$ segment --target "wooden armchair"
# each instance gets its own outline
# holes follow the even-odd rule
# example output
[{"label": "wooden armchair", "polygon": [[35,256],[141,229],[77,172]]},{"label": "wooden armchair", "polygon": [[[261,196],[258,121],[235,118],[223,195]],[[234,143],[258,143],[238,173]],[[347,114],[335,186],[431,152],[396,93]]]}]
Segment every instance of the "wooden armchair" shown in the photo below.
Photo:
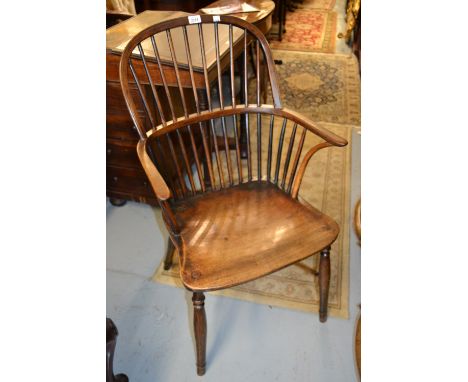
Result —
[{"label": "wooden armchair", "polygon": [[[207,15],[176,18],[147,28],[133,38],[123,52],[120,64],[120,77],[124,96],[130,113],[141,138],[137,146],[138,155],[159,201],[166,226],[180,257],[180,276],[185,287],[193,293],[195,335],[197,352],[197,371],[200,376],[205,373],[206,321],[204,306],[204,292],[228,288],[259,278],[319,253],[320,322],[326,322],[330,269],[330,247],[337,237],[339,228],[336,222],[299,198],[298,193],[308,162],[317,151],[330,146],[345,146],[347,141],[281,105],[276,73],[270,49],[264,36],[256,27],[236,17]],[[268,88],[274,105],[261,104],[261,79],[259,62],[263,61],[268,70]],[[246,52],[252,43],[256,57],[255,86],[249,90],[249,66]],[[197,110],[189,113],[182,84],[189,76]],[[245,102],[241,104],[236,100],[235,59],[243,61],[240,86]],[[239,138],[241,125],[245,127],[248,157],[242,158]],[[199,100],[200,86],[207,95],[207,110],[201,109]],[[183,115],[175,116],[175,103],[183,104]],[[209,75],[213,65],[217,68],[215,77]],[[162,103],[168,103],[170,112],[164,112]],[[175,86],[178,92],[169,92],[169,86]],[[307,143],[313,142],[312,148],[305,149]],[[215,97],[219,107],[213,107]],[[228,75],[221,73],[224,66]],[[143,89],[142,82],[150,85]],[[226,87],[231,93],[226,97]]]}]

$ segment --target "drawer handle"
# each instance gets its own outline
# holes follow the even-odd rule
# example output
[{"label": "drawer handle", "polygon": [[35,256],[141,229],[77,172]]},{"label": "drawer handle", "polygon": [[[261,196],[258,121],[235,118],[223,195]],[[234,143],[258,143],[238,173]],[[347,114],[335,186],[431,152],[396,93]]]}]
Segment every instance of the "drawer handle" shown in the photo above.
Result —
[{"label": "drawer handle", "polygon": [[110,148],[106,148],[108,149],[105,151],[107,151],[107,155],[110,155],[112,151]]},{"label": "drawer handle", "polygon": [[116,176],[114,176],[113,179],[114,182],[117,182],[118,181],[118,177]]}]

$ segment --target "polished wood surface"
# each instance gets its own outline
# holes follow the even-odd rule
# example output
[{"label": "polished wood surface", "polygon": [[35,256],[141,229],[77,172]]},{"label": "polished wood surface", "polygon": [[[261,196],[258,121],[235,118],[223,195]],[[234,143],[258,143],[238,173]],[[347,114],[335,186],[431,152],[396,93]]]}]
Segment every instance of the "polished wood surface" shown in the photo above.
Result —
[{"label": "polished wood surface", "polygon": [[180,234],[181,246],[183,250],[183,263],[181,276],[185,286],[192,290],[209,290],[222,289],[250,281],[302,260],[321,250],[334,241],[340,230],[334,221],[311,206],[306,206],[294,199],[274,185],[266,182],[251,182],[219,191],[201,195],[181,201],[174,208],[174,212],[180,220],[182,227]]},{"label": "polished wood surface", "polygon": [[[191,19],[184,17],[166,21],[143,30],[130,41],[122,54],[119,70],[125,101],[140,137],[137,147],[138,156],[161,207],[163,219],[179,256],[182,281],[187,289],[193,291],[195,336],[197,348],[197,371],[199,375],[205,373],[206,323],[203,292],[230,287],[256,279],[320,252],[319,274],[320,322],[326,322],[330,271],[330,247],[340,231],[335,221],[299,198],[298,194],[307,165],[318,151],[333,146],[344,146],[348,142],[317,124],[282,106],[272,55],[265,37],[258,28],[240,18],[222,15],[213,23],[213,16],[203,15],[194,23],[199,33],[202,56],[206,58],[203,41],[203,27],[215,28],[215,82],[209,85],[208,67],[204,59],[202,72],[207,85],[199,94],[193,86],[193,99],[205,95],[208,109],[197,107],[193,113],[187,109],[178,65],[171,40],[171,29],[178,28],[187,31]],[[157,39],[152,37],[159,33],[166,34],[173,59],[172,65],[179,95],[174,100],[164,84],[169,104],[182,103],[183,115],[177,117],[161,109],[159,95],[154,89],[155,71],[159,71],[163,85],[165,77],[158,58]],[[248,51],[251,46],[255,52],[255,69],[264,61],[268,72],[267,85],[274,105],[262,105],[260,70],[255,70],[255,88],[248,89]],[[229,44],[226,69],[223,69],[219,35],[220,26],[229,26]],[[153,42],[158,68],[150,69],[141,44],[147,38]],[[240,92],[247,102],[239,103],[236,96],[234,60],[237,52],[243,64],[236,69],[243,73]],[[245,158],[241,157],[238,135],[242,120],[245,124],[247,149]],[[188,71],[192,84],[195,79],[187,35],[184,31]],[[237,44],[234,38],[233,28],[241,29],[243,38]],[[144,92],[139,84],[145,77],[152,91]],[[305,149],[304,144],[312,134],[316,143]],[[138,59],[144,70],[138,74],[134,68]],[[196,132],[201,138],[200,145],[193,139]],[[132,91],[131,83],[137,84],[137,91]],[[134,55],[135,48],[139,48],[139,56]],[[262,147],[268,147],[266,154]]]}]

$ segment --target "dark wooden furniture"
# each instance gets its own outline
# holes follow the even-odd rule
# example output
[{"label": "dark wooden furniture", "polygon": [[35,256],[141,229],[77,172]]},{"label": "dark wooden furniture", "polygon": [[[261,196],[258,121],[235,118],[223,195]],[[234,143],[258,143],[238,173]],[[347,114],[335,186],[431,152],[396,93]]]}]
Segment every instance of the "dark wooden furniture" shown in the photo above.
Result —
[{"label": "dark wooden furniture", "polygon": [[[106,173],[106,193],[113,205],[122,205],[127,200],[131,200],[146,203],[153,205],[158,205],[157,199],[135,153],[135,147],[138,140],[138,135],[127,109],[122,95],[118,73],[118,65],[120,61],[121,53],[126,44],[136,33],[149,26],[185,13],[172,11],[147,11],[106,30],[106,82],[107,102],[106,125],[107,129],[106,138],[107,145],[106,150],[107,160]],[[266,34],[271,27],[271,19],[274,6],[274,2],[267,0],[251,0],[251,4],[259,7],[263,11],[246,14],[236,14],[236,17],[244,18],[256,25]],[[180,74],[181,85],[185,92],[188,111],[195,112],[195,99],[191,90],[192,84],[187,67],[180,67]],[[199,92],[198,99],[203,110],[208,108],[204,90],[206,84],[201,74],[195,72],[195,85]],[[177,97],[178,87],[176,79],[173,75],[168,81],[168,86],[173,95]],[[216,79],[216,66],[212,66],[209,70],[209,83]],[[183,115],[182,104],[174,102],[175,114],[179,116]],[[144,80],[141,84],[145,92],[152,92],[148,82]],[[163,107],[166,112],[170,111],[169,104],[163,98]],[[140,102],[137,106],[138,110],[144,113],[144,104]],[[221,69],[225,69],[228,64],[228,60],[222,60]],[[160,81],[156,87],[159,92],[163,91],[163,85]],[[137,87],[133,82],[130,86],[133,92],[137,92]],[[199,134],[195,134],[195,138],[199,144],[201,138]],[[216,2],[211,5],[217,6],[220,2]],[[149,120],[144,123],[150,124]]]},{"label": "dark wooden furniture", "polygon": [[195,13],[201,8],[208,6],[213,0],[135,0],[135,5],[137,13],[140,13],[147,10],[155,10],[178,11],[182,11],[191,13]]},{"label": "dark wooden furniture", "polygon": [[[173,243],[179,253],[182,282],[188,290],[193,291],[194,321],[197,356],[197,374],[205,373],[206,319],[204,307],[204,292],[227,288],[253,280],[319,253],[320,322],[326,322],[330,271],[330,247],[339,233],[339,227],[332,219],[298,198],[299,189],[308,163],[315,153],[330,146],[345,146],[347,141],[294,112],[282,107],[272,55],[266,38],[255,26],[241,19],[230,16],[213,17],[204,15],[197,19],[185,17],[163,22],[141,31],[129,42],[122,55],[119,69],[123,93],[131,116],[140,136],[137,153],[160,204],[163,218]],[[215,41],[211,51],[215,56],[217,94],[212,93],[209,85],[205,87],[208,110],[197,107],[193,115],[187,112],[176,120],[159,106],[162,97],[156,91],[134,93],[130,81],[162,81],[170,75],[176,78],[179,90],[178,99],[166,90],[165,97],[171,102],[185,102],[180,84],[181,66],[186,66],[192,83],[200,76],[209,83],[208,45],[198,41],[202,59],[201,69],[193,60],[193,46],[188,36],[202,36],[205,29],[215,29]],[[163,59],[162,35],[171,48],[176,30],[183,32],[187,61],[174,59],[173,51]],[[244,81],[240,84],[246,103],[238,104],[235,94],[235,51],[242,48]],[[266,64],[273,105],[261,105],[260,60]],[[255,87],[249,90],[247,78],[248,65],[247,52],[250,42],[254,48],[256,64]],[[238,137],[239,123],[242,118],[246,121],[247,157],[242,160]],[[226,44],[221,37],[227,28],[229,34],[227,51],[223,54]],[[138,107],[140,103],[158,105],[141,112]],[[198,147],[193,136],[197,131],[202,138],[202,146]],[[221,68],[224,60],[228,61],[228,74],[223,76]],[[147,120],[162,120],[148,128]],[[221,91],[224,83],[229,90],[228,95]],[[150,41],[152,50],[142,48]],[[197,100],[198,94],[192,86],[193,97]],[[151,66],[153,62],[167,64]],[[167,175],[177,173],[176,179]]]},{"label": "dark wooden furniture", "polygon": [[127,376],[123,374],[114,375],[113,368],[113,363],[114,355],[118,333],[116,326],[110,318],[106,318],[106,382],[128,382],[129,380]]},{"label": "dark wooden furniture", "polygon": [[127,13],[116,11],[111,10],[107,10],[106,13],[106,28],[108,28],[128,19],[134,16],[134,15]]}]

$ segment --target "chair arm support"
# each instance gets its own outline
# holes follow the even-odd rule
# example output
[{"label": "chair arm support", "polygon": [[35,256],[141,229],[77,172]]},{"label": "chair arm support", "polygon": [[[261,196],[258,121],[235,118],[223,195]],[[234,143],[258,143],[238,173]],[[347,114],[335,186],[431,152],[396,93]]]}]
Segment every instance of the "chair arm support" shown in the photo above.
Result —
[{"label": "chair arm support", "polygon": [[307,166],[310,160],[315,153],[324,148],[332,146],[332,144],[328,142],[323,142],[316,145],[309,150],[304,157],[296,174],[293,185],[291,193],[291,198],[297,198],[300,186]]},{"label": "chair arm support", "polygon": [[348,144],[347,140],[320,126],[315,123],[302,115],[291,110],[287,108],[283,108],[281,114],[286,117],[303,126],[313,133],[322,138],[326,141],[335,146],[339,146],[340,147],[345,146]]},{"label": "chair arm support", "polygon": [[143,168],[147,176],[156,195],[160,200],[165,201],[171,197],[171,193],[166,183],[149,156],[148,155],[145,148],[146,140],[139,140],[137,146],[137,153]]}]

